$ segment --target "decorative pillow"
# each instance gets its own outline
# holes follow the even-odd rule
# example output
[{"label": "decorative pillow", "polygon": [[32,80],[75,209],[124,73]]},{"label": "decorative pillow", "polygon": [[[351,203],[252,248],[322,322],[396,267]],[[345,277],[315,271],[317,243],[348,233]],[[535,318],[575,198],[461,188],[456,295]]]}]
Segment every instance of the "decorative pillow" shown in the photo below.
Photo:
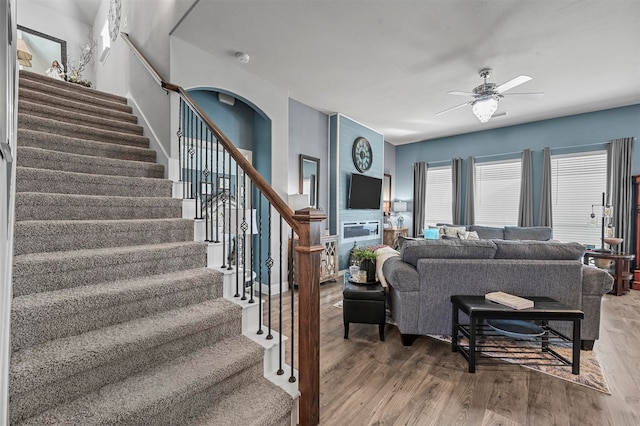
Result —
[{"label": "decorative pillow", "polygon": [[576,242],[567,243],[555,241],[537,241],[533,240],[527,241],[523,240],[519,241],[507,240],[493,240],[497,247],[495,259],[519,259],[542,260],[582,260],[585,250],[584,246]]},{"label": "decorative pillow", "polygon": [[451,238],[460,238],[460,233],[462,233],[466,232],[466,227],[463,226],[457,227],[444,226],[444,236]]},{"label": "decorative pillow", "polygon": [[424,229],[423,234],[424,238],[427,239],[438,239],[440,238],[440,234],[439,229],[433,228],[426,228],[428,229]]},{"label": "decorative pillow", "polygon": [[463,232],[459,232],[459,237],[460,239],[469,240],[479,240],[479,237],[477,232],[475,231],[465,231]]},{"label": "decorative pillow", "polygon": [[504,229],[504,240],[528,240],[547,241],[552,239],[552,228],[548,227],[539,226],[535,227],[518,227],[506,226]]}]

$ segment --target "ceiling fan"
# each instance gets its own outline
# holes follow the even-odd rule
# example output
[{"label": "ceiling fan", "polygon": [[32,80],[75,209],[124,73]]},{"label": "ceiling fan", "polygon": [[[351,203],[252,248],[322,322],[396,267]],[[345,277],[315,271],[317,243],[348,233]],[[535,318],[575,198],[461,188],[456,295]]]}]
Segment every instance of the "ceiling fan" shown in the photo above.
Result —
[{"label": "ceiling fan", "polygon": [[444,110],[437,113],[436,115],[440,115],[471,104],[473,112],[482,124],[487,122],[490,118],[507,115],[507,111],[496,113],[498,101],[505,96],[516,95],[537,96],[541,96],[544,92],[524,93],[514,93],[506,94],[503,93],[532,79],[531,76],[521,75],[510,80],[500,85],[493,83],[488,83],[487,80],[491,75],[493,69],[487,68],[479,70],[480,77],[484,79],[484,83],[474,88],[472,92],[454,91],[447,92],[449,94],[463,96],[471,96],[473,100]]}]

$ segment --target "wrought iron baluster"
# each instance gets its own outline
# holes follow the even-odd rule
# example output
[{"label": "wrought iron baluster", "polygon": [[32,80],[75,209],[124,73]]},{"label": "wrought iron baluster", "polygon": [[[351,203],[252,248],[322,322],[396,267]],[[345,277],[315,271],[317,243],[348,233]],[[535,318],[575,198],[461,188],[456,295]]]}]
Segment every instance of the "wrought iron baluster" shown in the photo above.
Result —
[{"label": "wrought iron baluster", "polygon": [[278,354],[279,360],[279,367],[277,371],[277,375],[284,375],[283,364],[283,323],[282,319],[283,313],[282,301],[283,285],[283,270],[282,266],[283,252],[283,219],[281,215],[279,217],[279,254],[280,264],[279,283],[280,281],[279,290],[279,316],[278,320],[279,322],[278,326],[279,332],[279,350]]},{"label": "wrought iron baluster", "polygon": [[181,97],[179,108],[179,119],[178,124],[179,128],[177,132],[178,140],[178,150],[180,173],[180,179],[182,182],[183,191],[182,189],[182,198],[184,198],[186,191],[185,164],[185,149],[183,145],[183,140],[184,118],[184,101]]},{"label": "wrought iron baluster", "polygon": [[271,287],[272,279],[272,269],[274,262],[272,257],[271,246],[271,239],[272,235],[271,232],[272,212],[271,205],[269,202],[268,207],[268,253],[266,261],[267,271],[268,275],[267,279],[268,309],[267,315],[268,323],[268,333],[266,337],[269,340],[273,339],[272,330],[272,291]]},{"label": "wrought iron baluster", "polygon": [[[217,198],[221,193],[219,186],[219,180],[220,182],[219,175],[219,141],[216,136],[216,156],[215,154],[216,159],[215,168],[216,172],[215,174],[216,180],[215,184],[216,192],[215,219],[215,238],[214,243],[220,243],[219,236],[219,216]],[[212,212],[213,215],[213,209]]]},{"label": "wrought iron baluster", "polygon": [[234,188],[234,192],[236,197],[235,210],[235,226],[234,233],[235,237],[234,252],[234,259],[236,267],[236,292],[234,297],[240,297],[239,290],[239,267],[238,269],[239,262],[238,258],[239,250],[239,207],[240,207],[239,200],[238,177],[238,173],[239,167],[236,161],[235,173],[236,171],[236,178]]},{"label": "wrought iron baluster", "polygon": [[[229,153],[228,175],[229,185],[229,198],[228,221],[228,231],[229,244],[233,243],[232,242],[232,220],[231,222],[232,214],[232,203],[234,191],[233,193],[232,190],[233,187],[231,183],[232,177],[232,163],[233,159]],[[227,270],[233,270],[232,261],[232,247],[229,247],[229,256],[227,262]],[[235,203],[237,207],[237,197]]]},{"label": "wrought iron baluster", "polygon": [[[242,183],[241,187],[242,197],[242,207],[243,217],[242,221],[241,228],[243,232],[242,237],[242,269],[243,273],[242,290],[242,295],[241,300],[246,300],[246,281],[247,277],[246,260],[246,253],[247,235],[248,225],[246,215],[247,210],[246,201],[247,197],[246,186],[246,175],[243,171],[242,176]],[[249,279],[253,282],[252,271],[251,269],[249,272]]]},{"label": "wrought iron baluster", "polygon": [[262,303],[259,302],[262,300],[262,238],[263,234],[262,221],[262,193],[258,190],[258,236],[259,234],[258,243],[258,298],[259,316],[258,314],[259,322],[259,327],[257,333],[258,335],[262,335],[264,332],[262,329],[263,316],[262,307]]},{"label": "wrought iron baluster", "polygon": [[[253,213],[253,209],[255,205],[254,196],[254,185],[253,181],[250,181],[250,190],[252,195],[251,204],[252,213],[250,217],[251,241],[250,265],[251,269],[251,276],[252,276],[250,288],[250,298],[249,303],[255,303],[254,296],[254,287],[253,270],[255,263],[255,239],[259,239],[259,236],[254,239],[253,232],[254,228],[256,225],[254,222],[255,216]],[[257,277],[259,282],[260,278]]]},{"label": "wrought iron baluster", "polygon": [[293,275],[292,284],[290,289],[291,297],[291,340],[291,355],[290,376],[288,380],[291,384],[297,381],[294,373],[295,345],[295,302],[295,291],[294,291],[296,279],[295,268],[294,242],[295,234],[294,230],[292,228],[291,233],[291,252],[294,260],[292,262]]},{"label": "wrought iron baluster", "polygon": [[223,221],[222,228],[222,239],[223,257],[222,268],[226,268],[226,239],[225,232],[226,224],[229,220],[226,210],[226,203],[227,197],[224,186],[225,179],[224,175],[225,171],[226,159],[226,153],[227,152],[223,151],[222,156],[222,178],[218,177],[218,181],[219,193],[222,193],[221,198],[223,202],[222,209]]}]

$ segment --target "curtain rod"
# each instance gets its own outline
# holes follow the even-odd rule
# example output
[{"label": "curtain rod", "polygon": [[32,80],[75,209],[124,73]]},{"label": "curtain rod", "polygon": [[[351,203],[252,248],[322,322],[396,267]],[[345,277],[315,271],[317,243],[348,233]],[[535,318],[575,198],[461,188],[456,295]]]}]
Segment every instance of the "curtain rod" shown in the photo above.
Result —
[{"label": "curtain rod", "polygon": [[[551,150],[558,149],[579,148],[589,147],[594,146],[599,146],[607,144],[611,142],[612,140],[607,141],[597,142],[589,144],[574,145],[555,147],[550,147]],[[636,137],[631,137],[631,138],[634,142],[636,141]],[[617,138],[620,139],[622,138]]]},{"label": "curtain rod", "polygon": [[[481,156],[472,157],[475,159],[480,159],[501,156],[516,154],[522,154],[522,151],[517,151],[513,152],[508,152],[504,153],[487,155]],[[452,160],[457,158],[464,159],[468,158],[469,156],[465,157],[467,158],[459,157],[455,157],[452,159],[446,160],[432,161],[427,162],[426,161],[427,165],[433,164],[436,164],[448,162],[451,162]],[[417,163],[411,163],[411,166],[413,166]],[[534,152],[533,148],[530,152]]]}]

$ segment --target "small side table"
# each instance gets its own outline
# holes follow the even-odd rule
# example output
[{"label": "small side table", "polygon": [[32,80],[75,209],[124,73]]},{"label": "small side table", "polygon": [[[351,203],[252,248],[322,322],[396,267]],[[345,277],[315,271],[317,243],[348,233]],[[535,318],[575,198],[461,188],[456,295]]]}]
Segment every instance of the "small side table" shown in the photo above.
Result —
[{"label": "small side table", "polygon": [[343,308],[344,338],[348,340],[349,328],[349,323],[355,323],[378,324],[379,328],[379,336],[381,341],[385,341],[384,333],[386,324],[386,311],[385,306],[386,296],[385,291],[379,281],[371,284],[364,284],[352,283],[349,279],[350,275],[346,272],[344,276],[343,299]]},{"label": "small side table", "polygon": [[618,252],[599,252],[588,250],[584,256],[584,264],[589,264],[589,258],[598,259],[611,260],[615,262],[615,269],[612,275],[614,279],[614,287],[610,293],[619,296],[629,292],[629,281],[633,278],[633,274],[629,270],[629,262],[635,258],[635,254],[630,254]]}]

